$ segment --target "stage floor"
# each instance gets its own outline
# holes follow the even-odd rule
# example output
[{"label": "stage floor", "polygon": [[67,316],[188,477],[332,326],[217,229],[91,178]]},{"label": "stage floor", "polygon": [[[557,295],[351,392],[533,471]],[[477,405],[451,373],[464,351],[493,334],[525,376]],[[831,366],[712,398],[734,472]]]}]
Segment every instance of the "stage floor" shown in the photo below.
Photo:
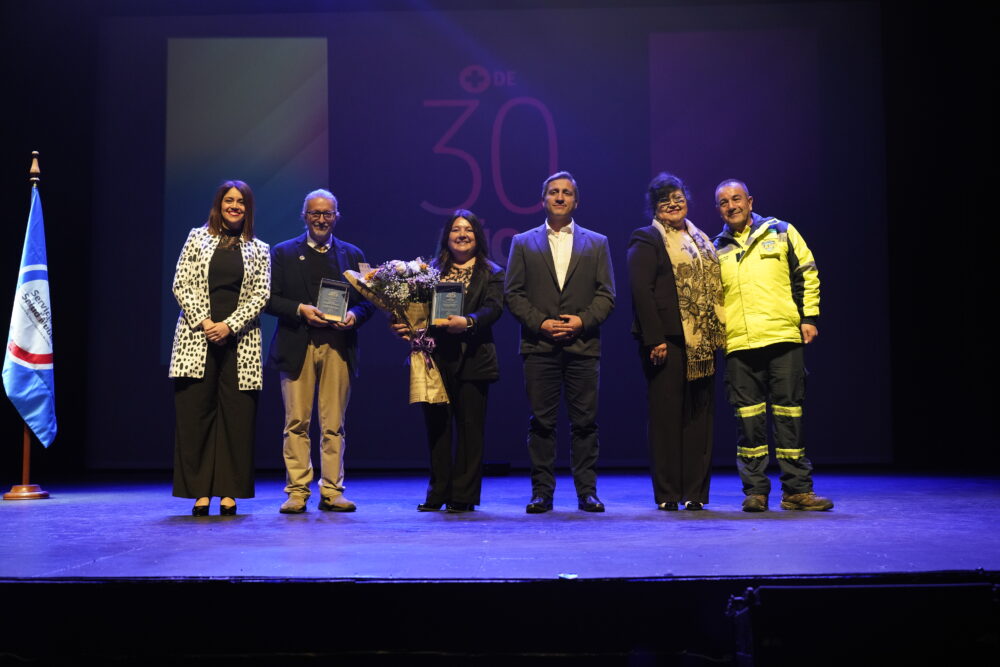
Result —
[{"label": "stage floor", "polygon": [[759,514],[742,513],[739,480],[731,471],[714,476],[712,502],[702,512],[657,512],[646,474],[604,474],[599,477],[599,493],[609,509],[603,515],[578,512],[570,478],[559,477],[555,512],[529,516],[523,511],[531,490],[525,474],[484,479],[483,505],[471,514],[417,513],[414,507],[423,499],[425,482],[422,476],[350,475],[346,495],[358,504],[358,512],[345,514],[319,512],[315,494],[305,515],[281,515],[282,481],[273,474],[258,480],[256,498],[239,501],[239,516],[220,517],[215,500],[210,518],[190,517],[191,501],[172,498],[167,480],[45,484],[53,497],[44,501],[1,501],[0,578],[210,577],[390,580],[479,580],[552,579],[571,574],[581,578],[648,578],[834,575],[973,570],[1000,571],[1000,477],[822,473],[817,474],[817,491],[835,500],[833,512],[789,512],[778,509],[780,494],[772,492],[770,512]]}]

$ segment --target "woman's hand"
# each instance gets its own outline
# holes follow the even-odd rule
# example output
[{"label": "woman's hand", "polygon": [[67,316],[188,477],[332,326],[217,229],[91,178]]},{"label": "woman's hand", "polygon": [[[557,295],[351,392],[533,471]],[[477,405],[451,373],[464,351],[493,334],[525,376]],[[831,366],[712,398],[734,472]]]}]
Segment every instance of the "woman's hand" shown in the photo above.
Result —
[{"label": "woman's hand", "polygon": [[225,322],[219,322],[217,323],[213,323],[205,329],[205,333],[208,340],[213,343],[220,345],[224,344],[226,340],[233,332]]},{"label": "woman's hand", "polygon": [[446,324],[441,325],[448,333],[455,334],[460,334],[465,332],[468,328],[468,322],[467,318],[463,316],[449,315]]},{"label": "woman's hand", "polygon": [[666,361],[667,357],[667,347],[665,343],[661,343],[650,350],[650,362],[655,366],[663,365]]},{"label": "woman's hand", "polygon": [[390,322],[389,327],[392,332],[400,339],[408,341],[411,339],[411,334],[409,326],[407,324],[403,323]]}]

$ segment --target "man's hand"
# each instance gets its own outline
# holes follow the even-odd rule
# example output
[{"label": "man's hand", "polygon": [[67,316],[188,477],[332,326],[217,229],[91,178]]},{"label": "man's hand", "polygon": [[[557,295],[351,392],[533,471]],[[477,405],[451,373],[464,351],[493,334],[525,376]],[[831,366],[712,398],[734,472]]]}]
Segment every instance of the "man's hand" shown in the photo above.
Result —
[{"label": "man's hand", "polygon": [[314,306],[307,304],[300,304],[298,309],[300,316],[304,318],[309,326],[318,327],[328,327],[330,323],[323,319],[322,315],[322,311]]},{"label": "man's hand", "polygon": [[557,341],[565,338],[566,334],[559,328],[563,324],[561,320],[553,319],[547,319],[543,321],[540,329],[542,334],[551,340]]},{"label": "man's hand", "polygon": [[575,315],[561,314],[558,319],[548,319],[542,322],[541,332],[553,341],[568,341],[578,336],[583,330],[583,323],[580,317]]},{"label": "man's hand", "polygon": [[578,336],[583,332],[584,326],[581,318],[576,315],[564,314],[560,314],[560,320],[556,327],[557,329],[566,333],[569,338],[574,338]]},{"label": "man's hand", "polygon": [[650,362],[656,367],[665,363],[667,358],[667,346],[664,342],[650,349]]},{"label": "man's hand", "polygon": [[460,334],[465,332],[468,328],[468,321],[466,317],[462,316],[449,315],[447,322],[443,327],[448,333],[455,334]]},{"label": "man's hand", "polygon": [[356,318],[353,312],[348,311],[343,321],[339,322],[329,323],[334,328],[340,330],[351,330],[356,324]]},{"label": "man's hand", "polygon": [[804,323],[800,325],[803,340],[804,344],[808,344],[818,337],[819,333],[817,327],[811,324]]}]

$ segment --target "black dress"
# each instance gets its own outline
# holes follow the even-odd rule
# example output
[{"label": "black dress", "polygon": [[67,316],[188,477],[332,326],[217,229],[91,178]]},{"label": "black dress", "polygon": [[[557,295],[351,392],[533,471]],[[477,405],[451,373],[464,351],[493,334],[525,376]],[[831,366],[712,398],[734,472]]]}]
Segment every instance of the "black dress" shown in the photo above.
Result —
[{"label": "black dress", "polygon": [[[175,378],[176,435],[173,496],[186,498],[217,497],[249,498],[254,496],[254,451],[255,425],[258,391],[239,391],[237,373],[237,341],[232,334],[223,345],[209,343],[206,357],[205,372],[203,378]],[[208,279],[212,321],[221,322],[236,310],[244,274],[243,261],[238,236],[223,235],[210,263]]]},{"label": "black dress", "polygon": [[450,334],[443,331],[431,332],[438,344],[432,356],[441,373],[450,403],[445,405],[423,404],[430,455],[430,474],[425,503],[436,506],[447,503],[480,504],[486,411],[489,385],[500,377],[491,327],[502,315],[504,272],[499,266],[490,262],[485,270],[462,271],[454,269],[441,279],[466,283],[467,289],[463,314],[475,322],[473,329],[461,334]]}]

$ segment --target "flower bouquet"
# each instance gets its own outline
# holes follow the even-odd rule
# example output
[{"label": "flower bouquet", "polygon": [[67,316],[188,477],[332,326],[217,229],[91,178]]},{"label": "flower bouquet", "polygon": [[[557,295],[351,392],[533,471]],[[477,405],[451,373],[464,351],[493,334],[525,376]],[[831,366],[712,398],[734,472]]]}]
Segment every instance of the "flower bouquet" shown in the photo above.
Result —
[{"label": "flower bouquet", "polygon": [[351,285],[373,304],[391,314],[396,322],[405,322],[412,332],[409,362],[410,370],[410,403],[425,402],[433,404],[449,403],[449,401],[440,372],[430,357],[436,343],[427,330],[430,317],[430,305],[435,287],[440,280],[440,272],[419,257],[410,261],[390,260],[362,274],[353,270],[345,271],[344,275]]}]

